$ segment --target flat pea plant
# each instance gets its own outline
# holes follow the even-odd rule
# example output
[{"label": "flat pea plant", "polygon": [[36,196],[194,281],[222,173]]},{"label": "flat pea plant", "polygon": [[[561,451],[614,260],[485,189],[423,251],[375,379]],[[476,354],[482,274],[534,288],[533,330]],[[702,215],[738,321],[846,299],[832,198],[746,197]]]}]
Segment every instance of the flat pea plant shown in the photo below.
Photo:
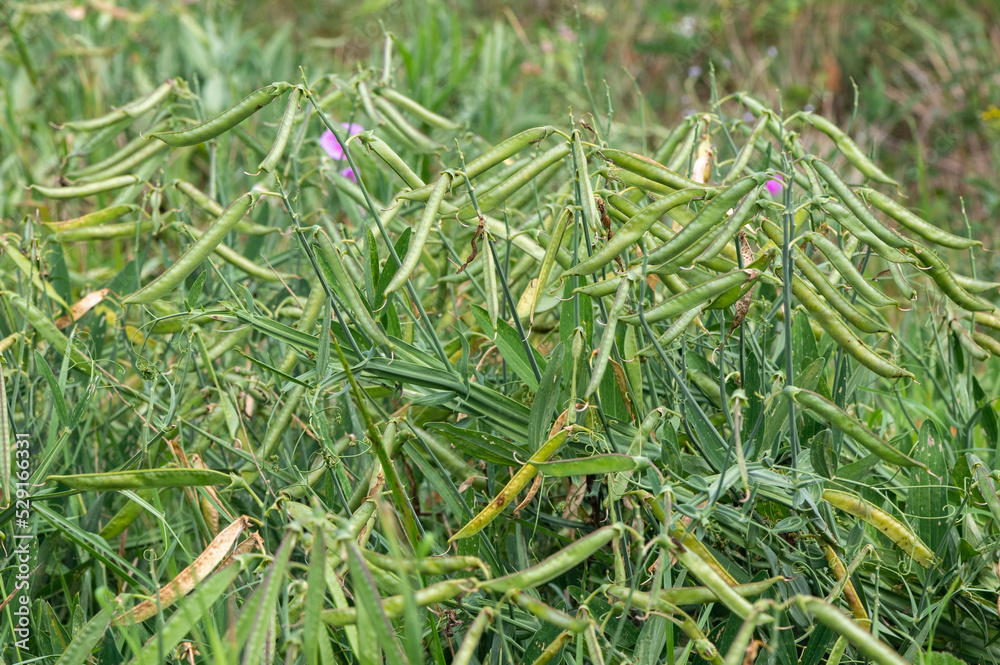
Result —
[{"label": "flat pea plant", "polygon": [[[3,348],[8,369],[3,387],[17,431],[48,432],[32,469],[44,559],[36,584],[34,653],[82,664],[98,649],[102,662],[244,662],[329,663],[740,663],[766,652],[770,662],[938,662],[935,648],[984,663],[997,660],[995,542],[989,530],[1000,518],[992,449],[955,455],[919,398],[914,372],[941,389],[939,375],[899,331],[913,309],[936,324],[958,359],[984,361],[999,350],[1000,320],[982,294],[998,286],[952,270],[954,256],[981,244],[932,226],[890,196],[894,182],[838,127],[811,112],[782,117],[744,94],[723,101],[751,121],[728,121],[722,106],[688,117],[649,158],[617,147],[586,117],[570,129],[533,127],[494,144],[362,71],[353,78],[267,85],[204,122],[198,97],[178,78],[101,117],[63,123],[70,151],[58,183],[31,185],[40,213],[4,237]],[[4,521],[12,520],[14,431],[2,413]],[[896,399],[892,411],[863,409],[860,391]],[[279,98],[287,102],[274,130],[257,120]],[[823,159],[808,152],[797,129],[832,151]],[[990,407],[975,413],[995,440],[997,423]],[[25,399],[47,387],[51,400]]]}]

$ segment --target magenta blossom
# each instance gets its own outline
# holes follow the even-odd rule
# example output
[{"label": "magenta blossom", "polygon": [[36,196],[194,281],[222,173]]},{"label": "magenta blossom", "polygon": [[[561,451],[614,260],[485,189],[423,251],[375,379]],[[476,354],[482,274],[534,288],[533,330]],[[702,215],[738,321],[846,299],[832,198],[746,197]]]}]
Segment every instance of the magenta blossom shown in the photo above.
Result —
[{"label": "magenta blossom", "polygon": [[353,170],[349,167],[347,167],[339,172],[339,175],[352,182],[357,184],[357,179],[355,174]]},{"label": "magenta blossom", "polygon": [[[344,160],[345,156],[342,148],[334,135],[330,130],[326,130],[320,137],[320,145],[331,159],[338,161]],[[341,125],[346,132],[346,138],[365,131],[363,127],[359,125],[351,123],[342,123]]]},{"label": "magenta blossom", "polygon": [[775,179],[770,180],[765,183],[765,186],[768,192],[772,197],[776,197],[782,193],[784,189],[784,179],[781,175],[777,175]]}]

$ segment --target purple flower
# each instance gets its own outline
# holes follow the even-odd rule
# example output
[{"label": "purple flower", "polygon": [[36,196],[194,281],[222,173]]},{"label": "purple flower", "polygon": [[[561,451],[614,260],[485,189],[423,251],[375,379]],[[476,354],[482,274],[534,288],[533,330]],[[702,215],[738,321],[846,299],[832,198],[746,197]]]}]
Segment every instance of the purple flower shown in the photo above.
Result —
[{"label": "purple flower", "polygon": [[338,172],[341,176],[357,184],[357,179],[355,174],[353,170],[349,167],[348,167]]},{"label": "purple flower", "polygon": [[775,179],[770,180],[765,183],[765,186],[768,192],[772,197],[776,197],[782,193],[784,189],[784,179],[781,175],[777,175]]},{"label": "purple flower", "polygon": [[[345,159],[344,153],[334,134],[330,130],[326,130],[320,137],[320,145],[331,159],[341,161]],[[365,131],[363,127],[359,125],[351,123],[342,123],[341,125],[346,132],[346,136],[349,137],[361,132]]]}]

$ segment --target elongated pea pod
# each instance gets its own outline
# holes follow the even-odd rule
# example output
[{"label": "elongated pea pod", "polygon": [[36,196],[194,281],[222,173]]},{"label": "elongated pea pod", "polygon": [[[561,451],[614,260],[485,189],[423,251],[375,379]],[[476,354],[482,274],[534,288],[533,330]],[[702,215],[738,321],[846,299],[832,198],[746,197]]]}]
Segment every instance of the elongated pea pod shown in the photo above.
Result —
[{"label": "elongated pea pod", "polygon": [[431,229],[438,218],[438,212],[445,195],[449,190],[452,179],[452,174],[445,172],[440,176],[416,226],[407,251],[397,271],[384,290],[386,294],[392,293],[405,285],[419,261]]},{"label": "elongated pea pod", "polygon": [[616,274],[606,279],[581,286],[574,289],[574,293],[582,293],[594,297],[604,297],[616,293],[620,285],[631,277],[639,276],[641,273],[641,266],[636,266],[621,274]]},{"label": "elongated pea pod", "polygon": [[[839,224],[862,242],[870,246],[874,252],[890,263],[896,264],[916,262],[914,258],[903,253],[898,249],[886,243],[874,234],[854,216],[852,212],[833,200],[823,202],[823,208],[830,213]],[[894,232],[889,231],[893,236],[898,237]]]},{"label": "elongated pea pod", "polygon": [[417,559],[401,559],[364,549],[362,553],[367,562],[372,565],[388,571],[411,573],[417,573],[425,575],[443,575],[464,570],[480,570],[488,577],[489,569],[481,559],[471,556],[430,556]]},{"label": "elongated pea pod", "polygon": [[283,154],[292,130],[296,114],[302,94],[302,89],[296,85],[289,96],[288,103],[277,131],[275,139],[270,150],[264,159],[258,166],[258,172],[273,172]]},{"label": "elongated pea pod", "polygon": [[900,185],[870,160],[853,140],[838,127],[825,118],[816,114],[803,112],[801,116],[814,127],[830,137],[847,160],[860,172],[867,177],[878,182],[898,187]]},{"label": "elongated pea pod", "polygon": [[857,443],[883,460],[898,466],[918,467],[927,470],[926,465],[912,458],[879,437],[857,419],[851,416],[833,402],[814,392],[793,386],[788,386],[784,389],[799,405],[849,436]]},{"label": "elongated pea pod", "polygon": [[[102,172],[123,162],[135,153],[145,147],[149,145],[149,141],[141,135],[134,138],[116,152],[106,158],[92,164],[66,172],[66,176],[73,180],[93,175]],[[154,129],[154,131],[165,125],[159,124]]]},{"label": "elongated pea pod", "polygon": [[990,352],[983,348],[976,342],[971,334],[961,323],[960,319],[950,319],[948,323],[950,329],[966,354],[981,362],[988,360],[991,356]]},{"label": "elongated pea pod", "polygon": [[504,593],[509,591],[530,589],[545,583],[572,569],[596,553],[613,540],[625,534],[625,527],[621,524],[613,524],[601,528],[574,542],[536,565],[512,574],[481,583],[480,588],[491,592]]},{"label": "elongated pea pod", "polygon": [[[190,182],[182,180],[175,180],[172,185],[184,194],[196,205],[204,211],[216,217],[222,216],[224,207]],[[246,219],[238,221],[235,231],[246,235],[257,236],[280,232],[280,228],[253,223]]]},{"label": "elongated pea pod", "polygon": [[[98,535],[105,540],[110,540],[119,536],[132,524],[145,509],[141,504],[135,501],[128,500],[126,504],[121,508],[101,530]],[[148,501],[154,494],[154,490],[146,488],[137,492],[138,496],[144,500]]]},{"label": "elongated pea pod", "polygon": [[969,292],[974,294],[978,294],[987,291],[995,291],[1000,289],[1000,283],[981,280],[956,273],[952,273],[953,277],[958,284]]},{"label": "elongated pea pod", "polygon": [[895,306],[896,302],[877,289],[868,281],[861,274],[842,250],[825,237],[815,232],[807,232],[805,236],[816,248],[820,250],[830,263],[862,298],[877,307]]},{"label": "elongated pea pod", "polygon": [[175,468],[162,468],[115,472],[69,475],[51,475],[46,478],[46,482],[59,482],[77,490],[86,491],[105,491],[136,490],[146,488],[187,487],[210,485],[229,484],[230,478],[229,474],[207,469]]},{"label": "elongated pea pod", "polygon": [[731,215],[712,241],[701,253],[696,259],[700,262],[711,261],[726,247],[742,228],[750,221],[757,210],[757,200],[761,192],[761,186],[747,195]]},{"label": "elongated pea pod", "polygon": [[596,232],[600,222],[589,174],[586,156],[580,136],[580,130],[575,130],[572,135],[573,160],[576,171],[576,185],[580,198],[579,202],[584,222],[592,232]]},{"label": "elongated pea pod", "polygon": [[548,284],[549,279],[559,259],[559,255],[566,229],[572,223],[571,208],[564,208],[557,216],[553,226],[551,237],[540,266],[538,276],[529,283],[529,289],[534,288],[530,296],[529,311],[523,314],[519,307],[518,316],[529,318],[529,322],[533,322],[535,312],[544,290]]},{"label": "elongated pea pod", "polygon": [[93,226],[66,230],[56,233],[55,238],[56,242],[75,242],[134,237],[136,233],[145,233],[155,228],[155,223],[150,221],[142,222],[125,222],[117,224]]},{"label": "elongated pea pod", "polygon": [[641,238],[667,212],[706,194],[706,189],[699,187],[674,192],[643,209],[622,226],[614,236],[589,258],[581,262],[564,273],[566,276],[592,273],[610,263],[618,256]]},{"label": "elongated pea pod", "polygon": [[477,649],[483,634],[495,616],[495,611],[489,607],[484,607],[479,613],[467,630],[463,639],[462,643],[453,660],[451,661],[452,665],[469,665]]},{"label": "elongated pea pod", "polygon": [[928,569],[936,563],[935,554],[909,529],[901,522],[873,504],[854,494],[837,490],[828,489],[823,491],[822,498],[831,505],[868,523],[894,542],[897,546],[921,566]]},{"label": "elongated pea pod", "polygon": [[240,220],[252,207],[260,197],[262,193],[254,191],[241,196],[229,206],[207,231],[200,236],[169,268],[151,282],[122,301],[123,305],[148,303],[164,297],[174,289],[211,254]]},{"label": "elongated pea pod", "polygon": [[565,443],[569,437],[575,430],[570,427],[557,432],[538,448],[538,449],[489,504],[478,514],[449,539],[449,543],[472,536],[479,532],[495,519],[528,484],[537,475],[538,469],[532,462],[544,462],[553,456]]},{"label": "elongated pea pod", "polygon": [[[561,143],[547,151],[533,160],[520,172],[477,198],[480,210],[485,213],[499,206],[515,192],[532,181],[537,175],[550,166],[559,162],[569,155],[572,149],[570,143]],[[457,215],[459,220],[465,221],[475,219],[477,215],[473,205],[469,203],[459,209]]]},{"label": "elongated pea pod", "polygon": [[591,625],[587,619],[572,617],[565,613],[555,609],[530,595],[514,589],[509,596],[511,601],[543,622],[574,633],[581,633]]},{"label": "elongated pea pod", "polygon": [[[760,190],[757,186],[756,176],[751,176],[740,180],[717,195],[672,239],[649,254],[648,258],[650,265],[666,262],[676,257],[698,241],[707,238],[726,218],[727,211],[733,208],[747,195],[753,193],[759,195]],[[749,214],[750,209],[744,209],[744,214]]]},{"label": "elongated pea pod", "polygon": [[813,615],[828,628],[850,642],[865,656],[878,665],[909,665],[909,661],[903,658],[888,645],[874,636],[841,610],[834,606],[818,598],[807,596],[796,596],[795,601],[803,611]]},{"label": "elongated pea pod", "polygon": [[[688,327],[698,319],[706,305],[702,304],[682,313],[678,317],[657,340],[658,345],[662,348],[668,346],[681,336]],[[639,351],[639,355],[646,357],[656,356],[658,353],[653,344],[650,344]]]},{"label": "elongated pea pod", "polygon": [[1000,356],[1000,342],[986,334],[978,332],[973,332],[972,337],[977,345],[985,349],[994,356]]},{"label": "elongated pea pod", "polygon": [[[637,591],[625,586],[611,585],[605,589],[605,594],[611,598],[623,602],[630,599],[633,606],[645,611],[655,610],[670,613],[672,606],[698,605],[719,602],[719,598],[714,591],[706,586],[690,586],[665,588],[654,594]],[[772,577],[761,581],[744,584],[731,585],[732,590],[744,598],[752,598],[760,595],[771,589],[779,582],[785,579],[781,577]]]},{"label": "elongated pea pod", "polygon": [[141,165],[169,151],[169,146],[159,143],[147,144],[147,145],[121,161],[102,170],[78,177],[78,182],[83,183],[99,182],[117,176],[134,172]]},{"label": "elongated pea pod", "polygon": [[661,536],[655,541],[662,547],[667,547],[682,565],[699,581],[713,592],[719,598],[719,602],[743,619],[749,617],[753,611],[752,606],[746,599],[735,591],[730,583],[716,572],[709,564],[692,550],[688,549],[679,539]]},{"label": "elongated pea pod", "polygon": [[366,132],[359,134],[359,140],[368,150],[374,153],[401,178],[406,185],[414,190],[424,186],[424,182],[388,144],[380,138],[371,133]]},{"label": "elongated pea pod", "polygon": [[383,97],[397,107],[409,113],[414,117],[427,124],[442,129],[456,131],[463,127],[459,124],[449,119],[437,114],[410,98],[389,87],[382,87],[375,90],[376,95]]},{"label": "elongated pea pod", "polygon": [[393,346],[389,339],[374,320],[366,305],[362,301],[353,280],[349,276],[342,260],[340,253],[324,232],[320,231],[318,235],[320,250],[331,270],[334,278],[339,284],[345,297],[348,308],[348,312],[358,327],[376,344],[391,351]]},{"label": "elongated pea pod", "polygon": [[294,87],[286,82],[278,82],[261,88],[251,93],[235,105],[203,123],[187,129],[170,132],[154,132],[148,137],[158,139],[173,147],[182,147],[196,145],[209,140],[229,130],[272,102],[279,96]]},{"label": "elongated pea pod", "polygon": [[141,182],[139,178],[134,175],[122,175],[102,180],[74,186],[60,187],[49,187],[32,184],[29,188],[47,198],[62,200],[80,198],[118,189]]},{"label": "elongated pea pod", "polygon": [[[795,265],[823,298],[849,323],[862,332],[872,334],[892,332],[886,325],[868,317],[842,296],[835,286],[829,281],[824,273],[809,258],[798,251],[795,261]],[[780,238],[780,230],[777,231]]]},{"label": "elongated pea pod", "polygon": [[[226,262],[249,275],[261,280],[269,282],[279,282],[288,276],[273,272],[268,266],[262,266],[225,244],[221,242],[211,251]],[[200,230],[187,226],[183,226],[194,238],[199,239],[204,234]],[[235,229],[239,230],[239,223]]]},{"label": "elongated pea pod", "polygon": [[879,375],[888,378],[913,378],[913,374],[878,355],[875,351],[854,334],[829,306],[796,275],[792,275],[792,292],[820,326],[836,343],[861,364]]},{"label": "elongated pea pod", "polygon": [[90,361],[85,355],[70,344],[70,340],[66,337],[50,317],[18,294],[11,292],[3,292],[10,302],[31,325],[41,338],[51,345],[63,355],[68,355],[75,364],[90,367]]},{"label": "elongated pea pod", "polygon": [[[483,276],[485,296],[485,304],[492,329],[494,339],[497,332],[497,321],[500,314],[500,300],[499,269],[492,248],[487,244],[483,253]],[[489,235],[485,241],[489,244]]]},{"label": "elongated pea pod", "polygon": [[[760,275],[759,271],[753,269],[733,270],[735,271],[714,277],[682,293],[675,295],[645,312],[645,320],[650,324],[678,316],[710,301],[732,288],[757,279]],[[641,325],[638,314],[622,317],[623,321],[631,325]]]},{"label": "elongated pea pod", "polygon": [[909,230],[928,241],[938,245],[954,249],[965,249],[983,245],[981,241],[965,238],[952,234],[937,227],[924,220],[894,200],[875,190],[865,188],[861,190],[863,196],[877,208],[894,219]]},{"label": "elongated pea pod", "polygon": [[713,187],[706,188],[703,184],[679,174],[648,158],[634,153],[604,147],[600,152],[607,160],[619,167],[660,184],[676,190],[688,188],[705,188],[707,192],[706,196],[713,196],[719,191]]},{"label": "elongated pea pod", "polygon": [[625,278],[619,286],[616,296],[609,312],[597,358],[594,364],[589,382],[584,395],[584,399],[588,399],[598,388],[604,376],[615,340],[615,333],[620,316],[624,309],[630,293],[631,281]]},{"label": "elongated pea pod", "polygon": [[889,269],[891,278],[904,300],[913,301],[917,300],[917,293],[907,281],[900,265],[893,263],[889,263]]},{"label": "elongated pea pod", "polygon": [[698,120],[697,114],[690,114],[674,127],[661,145],[653,154],[653,160],[658,163],[665,163],[667,162]]},{"label": "elongated pea pod", "polygon": [[119,204],[75,218],[56,222],[44,222],[45,226],[50,230],[55,232],[101,225],[111,222],[120,217],[138,210],[138,206],[134,204]]},{"label": "elongated pea pod", "polygon": [[919,264],[947,297],[960,306],[971,312],[991,312],[995,309],[993,305],[982,299],[970,293],[958,283],[944,261],[929,249],[915,246],[913,250],[917,258]]},{"label": "elongated pea pod", "polygon": [[393,104],[383,97],[375,96],[374,103],[383,120],[383,127],[397,134],[414,147],[417,152],[428,154],[444,150],[442,146],[417,128],[405,118]]},{"label": "elongated pea pod", "polygon": [[729,171],[723,181],[724,185],[739,177],[746,168],[756,148],[756,144],[771,118],[774,114],[770,111],[764,111],[760,116],[751,131],[743,146],[737,154],[731,166]]},{"label": "elongated pea pod", "polygon": [[136,99],[109,113],[96,118],[70,121],[63,124],[60,128],[76,131],[90,132],[105,128],[128,119],[133,119],[144,114],[158,105],[173,91],[177,84],[177,79],[168,79],[148,94]]},{"label": "elongated pea pod", "polygon": [[912,242],[896,234],[879,222],[864,204],[851,189],[827,163],[811,156],[806,160],[830,187],[840,200],[868,230],[881,240],[890,246],[899,249],[912,246]]},{"label": "elongated pea pod", "polygon": [[[476,581],[472,579],[460,579],[456,580],[446,580],[415,591],[410,600],[420,607],[435,605],[446,602],[461,594],[466,593],[473,589]],[[355,624],[358,619],[357,607],[341,608],[324,610],[321,616],[325,624],[332,626],[342,626]],[[401,594],[381,599],[381,610],[385,617],[391,619],[402,616],[406,602]]]}]

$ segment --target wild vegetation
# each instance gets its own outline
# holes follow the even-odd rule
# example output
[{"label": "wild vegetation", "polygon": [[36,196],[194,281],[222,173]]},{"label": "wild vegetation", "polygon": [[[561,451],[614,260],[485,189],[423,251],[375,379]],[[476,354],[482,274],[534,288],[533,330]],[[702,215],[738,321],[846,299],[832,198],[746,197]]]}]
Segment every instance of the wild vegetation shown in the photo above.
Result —
[{"label": "wild vegetation", "polygon": [[[564,44],[539,47],[541,66],[517,12],[463,35],[463,9],[435,6],[408,26],[414,7],[391,5],[372,29],[338,43],[355,65],[327,67],[302,59],[280,29],[262,46],[225,11],[175,6],[167,17],[95,4],[93,10],[7,8],[6,118],[0,123],[3,233],[0,237],[0,500],[5,560],[1,575],[3,662],[484,663],[989,663],[997,660],[1000,429],[994,407],[1000,322],[982,214],[996,203],[988,184],[973,189],[975,202],[931,189],[932,162],[914,174],[834,119],[838,107],[792,96],[775,104],[740,84],[741,61],[705,71],[706,85],[686,116],[662,123],[645,100],[663,91],[638,79],[597,88],[606,66],[595,55],[609,18],[589,5],[552,22]],[[76,22],[77,45],[40,32],[39,19]],[[552,82],[522,114],[524,75]],[[135,66],[145,58],[136,32],[154,34],[156,68]],[[72,82],[48,74],[54,58],[76,58]],[[574,91],[563,91],[568,70],[581,75]],[[927,21],[901,9],[911,31]]]}]

